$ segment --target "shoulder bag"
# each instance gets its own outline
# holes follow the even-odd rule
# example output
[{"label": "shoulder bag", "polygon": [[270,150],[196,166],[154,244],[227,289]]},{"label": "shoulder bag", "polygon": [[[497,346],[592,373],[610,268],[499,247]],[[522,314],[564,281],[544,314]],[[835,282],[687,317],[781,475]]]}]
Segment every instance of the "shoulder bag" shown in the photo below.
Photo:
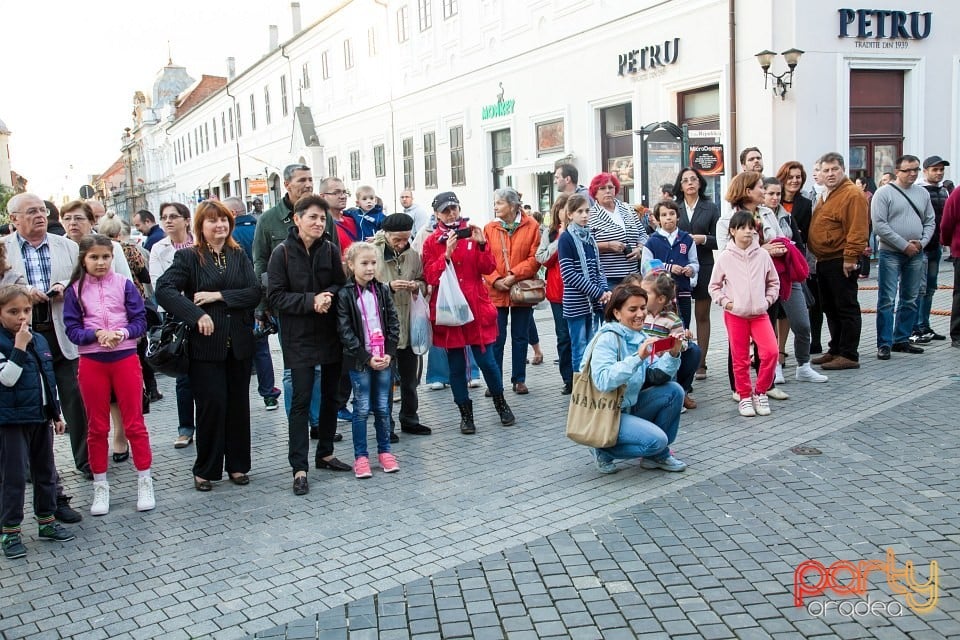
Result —
[{"label": "shoulder bag", "polygon": [[[518,306],[535,306],[545,300],[546,296],[546,284],[543,279],[535,278],[516,281],[510,288],[509,293],[509,298],[511,303]],[[505,241],[501,246],[504,258],[504,262],[507,272],[511,270]]]},{"label": "shoulder bag", "polygon": [[[566,436],[579,444],[597,448],[605,448],[614,445],[618,438],[622,404],[626,385],[622,385],[612,391],[602,392],[597,389],[592,380],[591,361],[594,342],[584,357],[580,372],[574,374],[571,396],[566,425]],[[618,342],[618,362],[620,358],[620,346]]]}]

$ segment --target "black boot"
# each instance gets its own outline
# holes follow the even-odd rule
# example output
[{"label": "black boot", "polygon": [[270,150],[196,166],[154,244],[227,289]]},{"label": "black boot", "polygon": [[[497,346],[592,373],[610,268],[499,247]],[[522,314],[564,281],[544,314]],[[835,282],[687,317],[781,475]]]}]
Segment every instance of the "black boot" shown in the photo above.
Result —
[{"label": "black boot", "polygon": [[497,412],[499,414],[502,425],[507,426],[515,424],[515,416],[506,402],[503,394],[501,394],[492,396],[493,401]]},{"label": "black boot", "polygon": [[457,405],[461,415],[460,431],[464,434],[474,434],[476,431],[474,420],[472,400],[467,400],[465,403]]}]

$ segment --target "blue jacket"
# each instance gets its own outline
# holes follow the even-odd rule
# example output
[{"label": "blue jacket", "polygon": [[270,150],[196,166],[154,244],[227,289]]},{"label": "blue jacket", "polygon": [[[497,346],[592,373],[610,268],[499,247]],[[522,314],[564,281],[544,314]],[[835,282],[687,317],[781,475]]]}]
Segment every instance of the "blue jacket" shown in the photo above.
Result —
[{"label": "blue jacket", "polygon": [[371,238],[381,229],[385,216],[381,205],[376,204],[369,212],[365,213],[358,207],[347,209],[342,212],[354,220],[357,226],[359,236],[358,241],[363,241],[367,238]]},{"label": "blue jacket", "polygon": [[146,250],[150,251],[155,243],[164,238],[165,234],[162,228],[158,223],[152,227],[147,235],[143,245]]},{"label": "blue jacket", "polygon": [[[654,258],[663,262],[668,269],[674,264],[684,267],[689,265],[690,250],[694,243],[693,237],[688,233],[679,229],[673,246],[668,239],[660,233],[651,234],[645,246],[652,254]],[[692,291],[691,278],[685,275],[670,273],[671,277],[675,280],[677,292],[688,292]]]},{"label": "blue jacket", "polygon": [[[57,391],[51,350],[45,338],[37,333],[33,333],[33,339],[25,352],[14,348],[14,336],[7,328],[0,327],[0,362],[5,364],[14,363],[22,367],[22,372],[16,384],[12,388],[0,383],[0,425],[17,425],[44,424],[59,417],[61,412]],[[46,391],[47,405],[43,401],[43,391]]]},{"label": "blue jacket", "polygon": [[637,354],[641,345],[648,337],[645,333],[634,331],[617,322],[609,322],[602,326],[592,340],[587,349],[587,353],[592,352],[590,363],[593,383],[600,392],[612,391],[622,385],[626,385],[622,407],[624,412],[636,404],[645,380],[647,367],[661,370],[672,378],[676,373],[680,364],[680,358],[664,353],[656,357],[651,365],[649,357],[641,359]]},{"label": "blue jacket", "polygon": [[251,261],[253,260],[253,244],[257,221],[253,215],[248,214],[235,217],[235,226],[232,235],[234,239],[242,248]]}]

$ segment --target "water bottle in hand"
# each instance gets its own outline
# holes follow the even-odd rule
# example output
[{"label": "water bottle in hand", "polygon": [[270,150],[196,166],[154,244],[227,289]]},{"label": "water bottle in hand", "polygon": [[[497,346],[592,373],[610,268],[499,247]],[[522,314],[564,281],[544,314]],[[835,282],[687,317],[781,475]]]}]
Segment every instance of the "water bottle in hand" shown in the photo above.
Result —
[{"label": "water bottle in hand", "polygon": [[369,342],[371,355],[375,358],[383,358],[385,355],[385,340],[381,331],[376,330],[371,333]]}]

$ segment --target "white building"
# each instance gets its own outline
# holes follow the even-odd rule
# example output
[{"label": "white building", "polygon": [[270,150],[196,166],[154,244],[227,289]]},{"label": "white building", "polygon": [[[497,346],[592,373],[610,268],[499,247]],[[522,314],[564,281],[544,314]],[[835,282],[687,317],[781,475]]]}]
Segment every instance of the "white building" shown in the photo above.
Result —
[{"label": "white building", "polygon": [[[535,208],[546,209],[553,200],[552,175],[556,161],[573,160],[585,185],[600,170],[613,170],[624,184],[624,200],[639,202],[645,184],[652,195],[694,156],[716,172],[714,195],[722,196],[723,181],[738,170],[738,150],[755,145],[763,151],[768,175],[788,160],[799,159],[809,168],[822,152],[838,150],[850,158],[850,170],[879,175],[901,152],[959,159],[960,63],[950,27],[960,21],[960,4],[931,2],[907,7],[881,0],[866,9],[844,8],[826,0],[769,2],[765,0],[693,0],[614,2],[607,0],[543,0],[536,2],[429,0],[348,0],[286,42],[174,122],[167,131],[174,144],[173,173],[180,199],[191,202],[208,195],[249,194],[248,181],[261,176],[269,181],[268,207],[282,194],[281,167],[298,160],[312,166],[316,179],[336,174],[352,189],[362,184],[373,185],[389,210],[397,210],[399,192],[408,185],[425,206],[439,190],[455,189],[468,216],[489,219],[494,186],[512,183]],[[794,49],[804,50],[788,90],[771,91],[775,79],[765,77],[755,53]],[[674,125],[687,125],[689,151],[670,132]],[[786,72],[784,57],[775,56],[770,73]]]},{"label": "white building", "polygon": [[0,120],[0,185],[8,187],[13,188],[11,173],[10,145],[9,143],[11,132],[2,120]]}]

